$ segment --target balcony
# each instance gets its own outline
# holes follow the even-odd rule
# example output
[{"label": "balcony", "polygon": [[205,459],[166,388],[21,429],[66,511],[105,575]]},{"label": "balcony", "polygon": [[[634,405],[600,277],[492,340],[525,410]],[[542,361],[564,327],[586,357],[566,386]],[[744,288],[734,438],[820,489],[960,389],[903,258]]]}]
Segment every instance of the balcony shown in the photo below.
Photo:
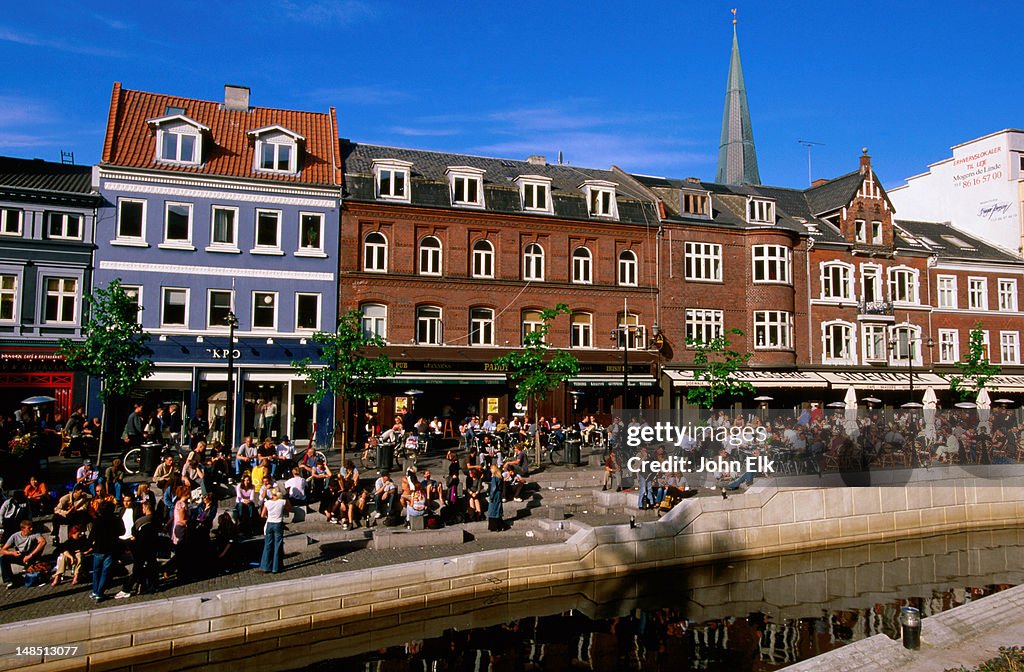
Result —
[{"label": "balcony", "polygon": [[892,317],[894,313],[893,304],[891,301],[863,301],[858,304],[858,315],[863,316]]}]

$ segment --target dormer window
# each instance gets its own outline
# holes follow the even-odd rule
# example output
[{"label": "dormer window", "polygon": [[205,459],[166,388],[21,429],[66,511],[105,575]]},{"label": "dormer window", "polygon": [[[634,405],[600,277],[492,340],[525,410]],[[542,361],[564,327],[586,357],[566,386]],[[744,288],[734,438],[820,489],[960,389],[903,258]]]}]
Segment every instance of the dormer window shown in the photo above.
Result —
[{"label": "dormer window", "polygon": [[152,119],[147,122],[150,126],[156,128],[156,158],[158,162],[190,165],[197,165],[201,163],[202,151],[202,133],[210,131],[208,127],[179,113],[159,118]]},{"label": "dormer window", "polygon": [[710,215],[710,196],[707,192],[702,193],[688,192],[685,191],[681,193],[681,209],[684,214],[694,216],[706,217]]},{"label": "dormer window", "polygon": [[550,195],[551,179],[540,176],[527,175],[517,177],[515,181],[519,184],[523,210],[529,212],[552,213],[552,207]]},{"label": "dormer window", "polygon": [[766,199],[752,197],[748,199],[747,211],[748,215],[748,222],[754,224],[775,224],[775,205],[774,201]]},{"label": "dormer window", "polygon": [[259,172],[289,173],[293,174],[298,172],[298,163],[299,143],[304,142],[304,137],[281,126],[275,125],[250,131],[246,134],[256,139],[254,169]]},{"label": "dormer window", "polygon": [[446,171],[449,178],[453,205],[483,207],[484,203],[482,184],[484,171],[473,167],[451,167]]},{"label": "dormer window", "polygon": [[589,213],[591,217],[613,218],[617,219],[616,184],[612,182],[597,180],[589,180],[580,185],[588,202]]},{"label": "dormer window", "polygon": [[398,160],[374,160],[372,169],[374,174],[375,190],[377,199],[406,201],[410,200],[409,176],[412,163]]}]

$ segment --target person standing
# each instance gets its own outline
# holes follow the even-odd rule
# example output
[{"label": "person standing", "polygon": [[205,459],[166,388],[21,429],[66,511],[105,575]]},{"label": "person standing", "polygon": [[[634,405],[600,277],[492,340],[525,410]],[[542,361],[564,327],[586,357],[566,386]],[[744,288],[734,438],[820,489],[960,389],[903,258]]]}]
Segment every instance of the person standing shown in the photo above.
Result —
[{"label": "person standing", "polygon": [[263,425],[264,437],[274,437],[276,434],[276,420],[278,413],[278,405],[276,396],[266,403],[264,407],[264,414]]},{"label": "person standing", "polygon": [[503,515],[504,481],[500,469],[497,464],[492,464],[490,468],[491,475],[488,493],[488,505],[487,509],[488,527],[489,531],[503,531]]},{"label": "person standing", "polygon": [[202,408],[197,408],[194,415],[191,419],[189,424],[190,446],[192,449],[201,441],[205,441],[209,432],[209,423]]},{"label": "person standing", "polygon": [[120,592],[115,595],[115,599],[123,599],[132,596],[133,590],[146,591],[155,591],[158,586],[158,572],[157,555],[159,526],[153,519],[153,505],[147,501],[141,505],[141,515],[132,526],[129,544],[133,560],[132,571]]},{"label": "person standing", "polygon": [[264,546],[260,566],[261,572],[277,574],[283,570],[283,540],[284,516],[291,511],[291,505],[287,500],[282,498],[279,488],[273,488],[271,492],[271,498],[264,503],[261,514],[266,520],[264,535]]},{"label": "person standing", "polygon": [[132,448],[138,447],[142,445],[144,436],[144,429],[145,423],[143,417],[143,405],[135,402],[133,411],[129,416],[126,422],[122,437],[127,444]]},{"label": "person standing", "polygon": [[164,414],[162,430],[167,437],[171,445],[176,448],[180,447],[181,433],[183,423],[178,404],[171,404],[166,414]]},{"label": "person standing", "polygon": [[97,516],[93,523],[90,539],[93,551],[93,570],[91,599],[98,602],[104,600],[104,594],[112,566],[121,548],[119,539],[125,532],[124,525],[121,518],[115,515],[115,508],[112,502],[105,501],[101,505]]}]

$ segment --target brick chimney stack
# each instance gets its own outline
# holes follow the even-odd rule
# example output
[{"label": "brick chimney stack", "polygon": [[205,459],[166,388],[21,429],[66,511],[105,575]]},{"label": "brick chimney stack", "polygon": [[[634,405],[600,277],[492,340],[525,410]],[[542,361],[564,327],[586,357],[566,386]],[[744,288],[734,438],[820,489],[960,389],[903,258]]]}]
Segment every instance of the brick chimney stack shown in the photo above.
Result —
[{"label": "brick chimney stack", "polygon": [[860,174],[865,174],[869,172],[871,164],[871,158],[868,154],[868,148],[863,146],[862,151],[862,155],[860,158]]}]

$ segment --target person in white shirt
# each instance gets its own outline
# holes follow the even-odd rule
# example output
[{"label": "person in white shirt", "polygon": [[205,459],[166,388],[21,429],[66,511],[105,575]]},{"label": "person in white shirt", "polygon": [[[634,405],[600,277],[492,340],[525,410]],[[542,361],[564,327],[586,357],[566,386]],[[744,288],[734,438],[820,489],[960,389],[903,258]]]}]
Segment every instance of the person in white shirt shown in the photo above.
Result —
[{"label": "person in white shirt", "polygon": [[390,477],[390,473],[385,470],[375,482],[373,495],[376,503],[376,510],[375,517],[379,518],[390,514],[396,498],[396,486]]},{"label": "person in white shirt", "polygon": [[306,495],[305,491],[307,479],[303,478],[298,468],[293,468],[291,477],[285,483],[285,488],[288,499],[292,504],[302,505],[306,503]]},{"label": "person in white shirt", "polygon": [[283,567],[283,542],[284,516],[291,511],[290,503],[283,498],[280,490],[275,488],[271,490],[271,498],[263,504],[261,514],[266,520],[264,535],[264,547],[259,570],[266,573],[279,573]]},{"label": "person in white shirt", "polygon": [[290,470],[294,467],[295,451],[295,447],[289,440],[288,436],[283,436],[280,443],[276,446],[277,460],[277,469],[274,477],[280,478],[290,473]]},{"label": "person in white shirt", "polygon": [[235,466],[235,475],[239,479],[243,472],[251,469],[255,464],[255,460],[257,453],[257,447],[254,442],[252,435],[245,437],[244,441],[239,447],[236,453]]}]

